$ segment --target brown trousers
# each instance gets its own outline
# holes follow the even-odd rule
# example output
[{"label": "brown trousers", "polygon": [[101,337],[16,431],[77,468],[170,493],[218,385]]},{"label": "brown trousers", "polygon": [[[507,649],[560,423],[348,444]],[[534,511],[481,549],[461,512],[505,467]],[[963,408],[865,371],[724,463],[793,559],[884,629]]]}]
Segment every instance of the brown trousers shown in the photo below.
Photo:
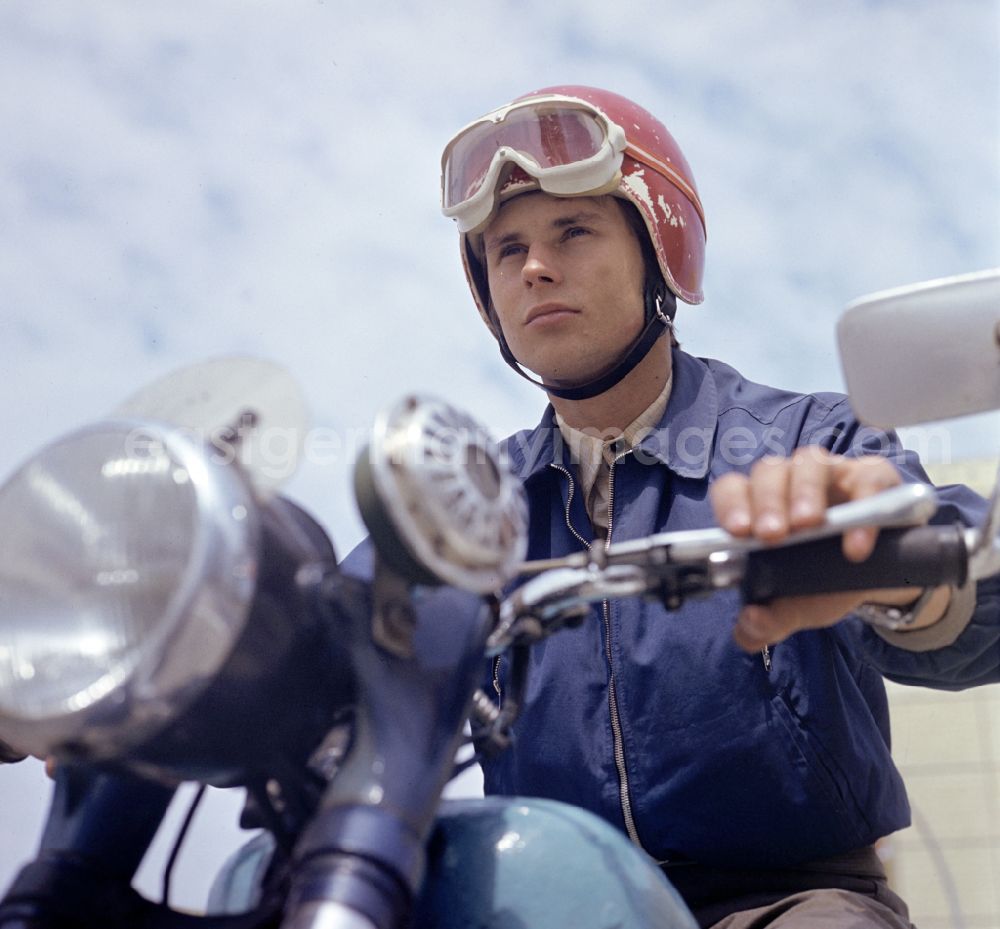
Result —
[{"label": "brown trousers", "polygon": [[711,929],[787,929],[913,929],[905,905],[897,896],[897,905],[893,906],[861,893],[849,891],[824,889],[799,893],[774,904],[732,914],[713,924]]},{"label": "brown trousers", "polygon": [[784,870],[732,869],[707,868],[694,864],[665,865],[664,871],[690,907],[701,929],[913,929],[906,905],[888,886],[884,869],[874,850],[865,848],[843,855]]}]

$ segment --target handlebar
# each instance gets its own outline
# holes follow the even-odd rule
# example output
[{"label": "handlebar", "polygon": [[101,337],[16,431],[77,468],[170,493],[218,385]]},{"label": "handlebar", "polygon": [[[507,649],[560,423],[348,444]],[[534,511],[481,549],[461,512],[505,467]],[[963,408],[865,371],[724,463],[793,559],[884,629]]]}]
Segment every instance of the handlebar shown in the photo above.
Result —
[{"label": "handlebar", "polygon": [[[937,508],[936,493],[929,485],[904,484],[874,496],[829,508],[824,524],[795,533],[776,546],[754,538],[736,537],[719,528],[662,533],[560,558],[524,563],[522,574],[537,574],[507,597],[501,605],[500,620],[488,643],[489,654],[496,654],[515,642],[536,640],[578,619],[591,602],[626,596],[656,597],[674,610],[690,597],[705,596],[719,589],[739,588],[746,602],[762,603],[780,597],[898,587],[962,586],[970,576],[976,578],[998,570],[981,552],[995,549],[997,498],[993,502],[993,518],[981,529],[924,525]],[[850,562],[842,552],[842,535],[851,529],[869,526],[881,529],[873,554],[862,562]]]},{"label": "handlebar", "polygon": [[847,591],[908,587],[923,588],[946,584],[961,586],[968,578],[968,552],[963,528],[955,526],[924,526],[908,529],[881,530],[873,553],[862,562],[851,562],[844,556],[840,538],[831,538],[751,552],[747,557],[741,587],[744,599],[751,603],[762,603],[780,597]]}]

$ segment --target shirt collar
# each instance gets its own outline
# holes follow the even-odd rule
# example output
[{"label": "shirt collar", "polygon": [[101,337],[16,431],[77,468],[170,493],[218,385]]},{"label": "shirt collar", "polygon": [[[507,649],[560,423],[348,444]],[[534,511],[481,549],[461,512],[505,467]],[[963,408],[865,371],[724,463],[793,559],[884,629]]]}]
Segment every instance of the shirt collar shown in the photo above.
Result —
[{"label": "shirt collar", "polygon": [[569,449],[574,463],[578,466],[581,480],[585,488],[590,488],[597,477],[602,461],[610,462],[611,458],[638,445],[648,432],[657,427],[664,413],[671,390],[672,373],[657,396],[620,434],[612,435],[591,429],[579,430],[567,424],[557,412],[555,421]]},{"label": "shirt collar", "polygon": [[[718,415],[718,396],[714,378],[704,361],[674,348],[669,398],[657,425],[640,438],[638,447],[645,455],[657,460],[682,477],[701,479],[708,474]],[[512,435],[504,442],[504,448],[515,474],[523,481],[528,481],[552,464],[569,466],[570,452],[557,424],[554,409],[549,404],[537,428]]]}]

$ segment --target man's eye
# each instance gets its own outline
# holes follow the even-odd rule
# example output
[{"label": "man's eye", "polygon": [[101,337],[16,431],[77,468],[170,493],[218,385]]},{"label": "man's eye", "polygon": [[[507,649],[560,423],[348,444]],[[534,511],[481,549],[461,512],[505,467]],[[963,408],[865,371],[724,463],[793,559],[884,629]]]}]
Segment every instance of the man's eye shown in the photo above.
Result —
[{"label": "man's eye", "polygon": [[519,254],[525,249],[521,244],[509,244],[501,247],[498,252],[498,257],[501,259],[514,255]]},{"label": "man's eye", "polygon": [[572,238],[588,234],[589,230],[583,227],[568,227],[564,234],[564,238]]}]

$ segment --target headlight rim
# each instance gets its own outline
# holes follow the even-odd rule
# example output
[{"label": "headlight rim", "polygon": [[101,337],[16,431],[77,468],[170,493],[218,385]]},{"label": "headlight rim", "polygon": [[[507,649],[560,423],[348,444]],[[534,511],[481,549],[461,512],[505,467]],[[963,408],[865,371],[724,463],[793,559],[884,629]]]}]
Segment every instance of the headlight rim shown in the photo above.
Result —
[{"label": "headlight rim", "polygon": [[[102,756],[118,754],[175,718],[200,693],[224,663],[243,630],[252,605],[261,535],[260,517],[251,484],[241,470],[190,432],[156,420],[132,418],[108,418],[80,427],[51,442],[29,458],[0,487],[0,500],[27,468],[36,465],[55,450],[103,433],[128,436],[143,435],[162,444],[167,454],[186,471],[194,489],[193,503],[194,525],[180,579],[161,614],[121,668],[109,668],[106,673],[117,675],[117,680],[99,696],[77,708],[71,707],[74,697],[53,701],[53,705],[30,715],[14,709],[0,696],[0,738],[33,755],[69,753]],[[206,632],[206,620],[215,620],[211,635]],[[192,649],[196,649],[197,667],[191,668]]]}]

